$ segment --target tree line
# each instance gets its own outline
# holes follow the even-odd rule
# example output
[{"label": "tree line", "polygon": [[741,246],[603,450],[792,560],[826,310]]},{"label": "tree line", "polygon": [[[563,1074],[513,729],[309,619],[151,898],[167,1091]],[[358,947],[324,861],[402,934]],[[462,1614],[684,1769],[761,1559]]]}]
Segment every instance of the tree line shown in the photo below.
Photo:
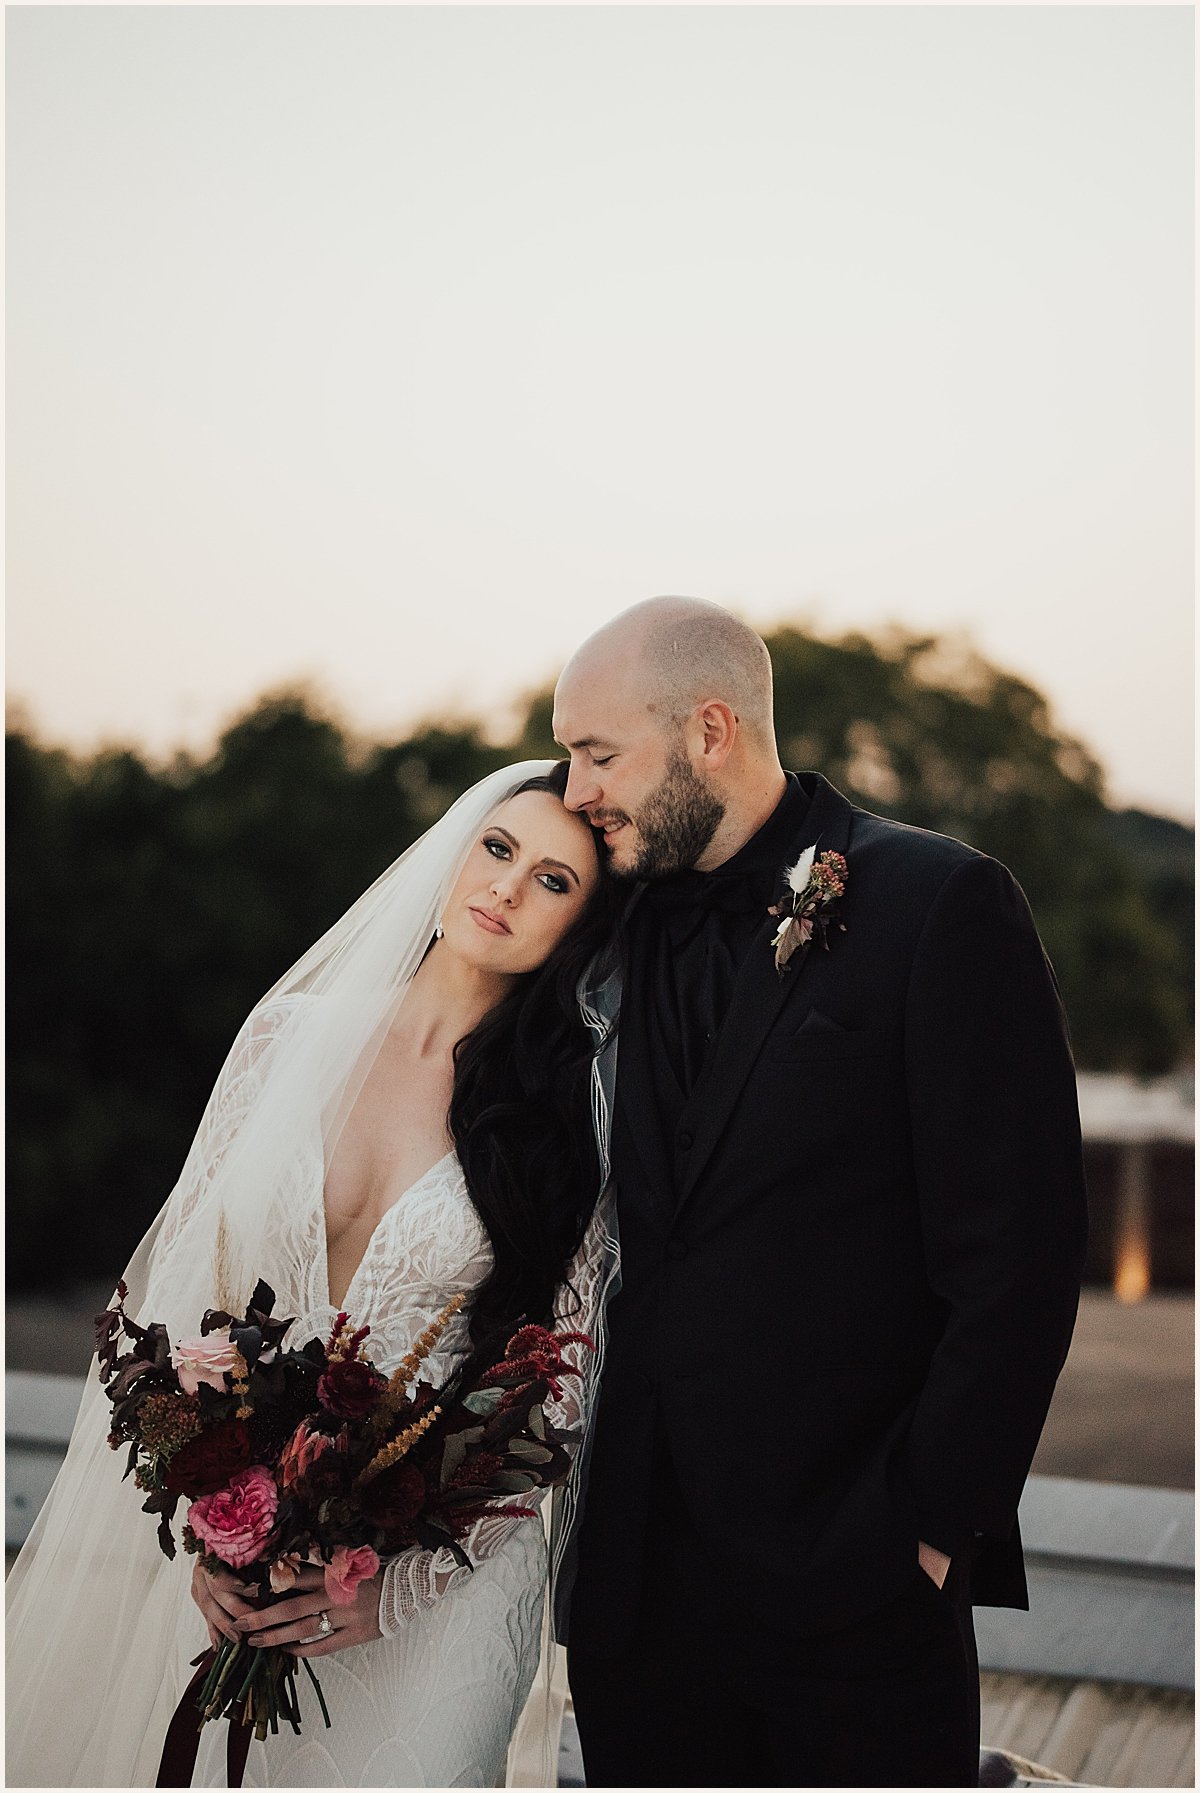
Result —
[{"label": "tree line", "polygon": [[[16,726],[7,732],[9,1007],[9,1270],[14,1287],[116,1272],[171,1187],[220,1064],[246,1011],[348,904],[474,780],[515,758],[560,754],[552,739],[550,691],[531,696],[515,739],[496,745],[478,724],[420,728],[398,743],[364,742],[301,690],[266,695],[224,732],[211,753],[156,765],[130,749],[75,756]],[[823,639],[791,627],[769,635],[783,763],[820,769],[855,802],[913,825],[949,833],[1004,860],[1024,886],[1063,991],[1079,1066],[1152,1074],[1176,1067],[1191,1050],[1192,831],[1176,822],[1106,804],[1102,769],[1083,745],[1060,732],[1040,692],[956,641],[898,633]]]}]

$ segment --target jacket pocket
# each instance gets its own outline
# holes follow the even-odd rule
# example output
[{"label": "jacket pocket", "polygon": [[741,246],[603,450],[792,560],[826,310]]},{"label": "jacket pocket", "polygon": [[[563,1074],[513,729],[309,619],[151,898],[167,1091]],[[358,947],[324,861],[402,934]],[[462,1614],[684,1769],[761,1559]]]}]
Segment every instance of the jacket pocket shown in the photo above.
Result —
[{"label": "jacket pocket", "polygon": [[833,1062],[890,1057],[898,1051],[899,1035],[892,1030],[878,1029],[848,1030],[822,1026],[802,1028],[793,1034],[771,1036],[766,1047],[766,1055],[776,1062]]}]

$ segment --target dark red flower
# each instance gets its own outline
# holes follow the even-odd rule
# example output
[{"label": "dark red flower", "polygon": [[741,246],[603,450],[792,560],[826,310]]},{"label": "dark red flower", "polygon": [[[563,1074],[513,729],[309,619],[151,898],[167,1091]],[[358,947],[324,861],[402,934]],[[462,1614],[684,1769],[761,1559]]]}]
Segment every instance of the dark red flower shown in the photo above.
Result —
[{"label": "dark red flower", "polygon": [[165,1485],[167,1492],[195,1499],[215,1493],[227,1487],[234,1477],[247,1469],[252,1462],[252,1444],[249,1431],[242,1421],[232,1418],[220,1422],[184,1444],[171,1458],[166,1472]]},{"label": "dark red flower", "polygon": [[360,1498],[364,1513],[383,1530],[389,1532],[403,1531],[424,1509],[427,1503],[426,1482],[418,1467],[410,1462],[402,1461],[379,1473],[360,1488]]},{"label": "dark red flower", "polygon": [[466,1459],[452,1477],[448,1485],[452,1488],[486,1485],[504,1466],[502,1458],[494,1453],[479,1450],[473,1456]]},{"label": "dark red flower", "polygon": [[578,1342],[593,1350],[595,1345],[588,1335],[579,1332],[553,1333],[540,1326],[527,1325],[515,1332],[508,1342],[503,1358],[484,1373],[480,1380],[483,1387],[498,1385],[512,1387],[538,1377],[544,1377],[555,1400],[561,1400],[563,1391],[560,1378],[565,1375],[579,1376],[579,1369],[563,1356],[563,1347]]},{"label": "dark red flower", "polygon": [[318,1505],[322,1500],[345,1493],[349,1482],[348,1458],[343,1448],[335,1448],[322,1454],[310,1467],[296,1491],[308,1501]]},{"label": "dark red flower", "polygon": [[317,1396],[322,1405],[330,1412],[341,1418],[358,1419],[365,1417],[373,1411],[386,1385],[385,1379],[367,1362],[357,1359],[335,1359],[327,1367],[317,1383]]}]

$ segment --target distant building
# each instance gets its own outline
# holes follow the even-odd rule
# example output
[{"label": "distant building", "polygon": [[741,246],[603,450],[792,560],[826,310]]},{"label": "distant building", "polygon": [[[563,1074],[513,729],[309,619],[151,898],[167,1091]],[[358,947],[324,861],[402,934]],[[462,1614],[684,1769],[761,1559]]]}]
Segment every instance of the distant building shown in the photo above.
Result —
[{"label": "distant building", "polygon": [[1144,1081],[1126,1074],[1081,1073],[1077,1077],[1091,1216],[1091,1229],[1085,1278],[1089,1283],[1110,1285],[1121,1300],[1138,1300],[1150,1290],[1191,1289],[1194,1285],[1194,1169],[1195,1123],[1194,1076],[1190,1073]]}]

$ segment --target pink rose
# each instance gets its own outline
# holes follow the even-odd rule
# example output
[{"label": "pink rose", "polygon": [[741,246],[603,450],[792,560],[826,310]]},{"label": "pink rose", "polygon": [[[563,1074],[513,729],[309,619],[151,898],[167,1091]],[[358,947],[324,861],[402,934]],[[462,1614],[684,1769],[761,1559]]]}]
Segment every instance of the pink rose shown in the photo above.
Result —
[{"label": "pink rose", "polygon": [[335,1550],[332,1560],[325,1568],[326,1595],[332,1605],[353,1605],[359,1583],[374,1577],[380,1566],[380,1560],[375,1550],[368,1546],[353,1548],[342,1546]]},{"label": "pink rose", "polygon": [[201,1381],[221,1392],[226,1392],[225,1375],[242,1368],[243,1359],[227,1333],[218,1332],[210,1336],[182,1342],[172,1351],[171,1358],[183,1392],[194,1397]]},{"label": "pink rose", "polygon": [[255,1561],[271,1533],[278,1506],[278,1495],[272,1472],[262,1465],[255,1465],[234,1477],[227,1488],[197,1500],[189,1508],[188,1523],[205,1548],[234,1569]]}]

